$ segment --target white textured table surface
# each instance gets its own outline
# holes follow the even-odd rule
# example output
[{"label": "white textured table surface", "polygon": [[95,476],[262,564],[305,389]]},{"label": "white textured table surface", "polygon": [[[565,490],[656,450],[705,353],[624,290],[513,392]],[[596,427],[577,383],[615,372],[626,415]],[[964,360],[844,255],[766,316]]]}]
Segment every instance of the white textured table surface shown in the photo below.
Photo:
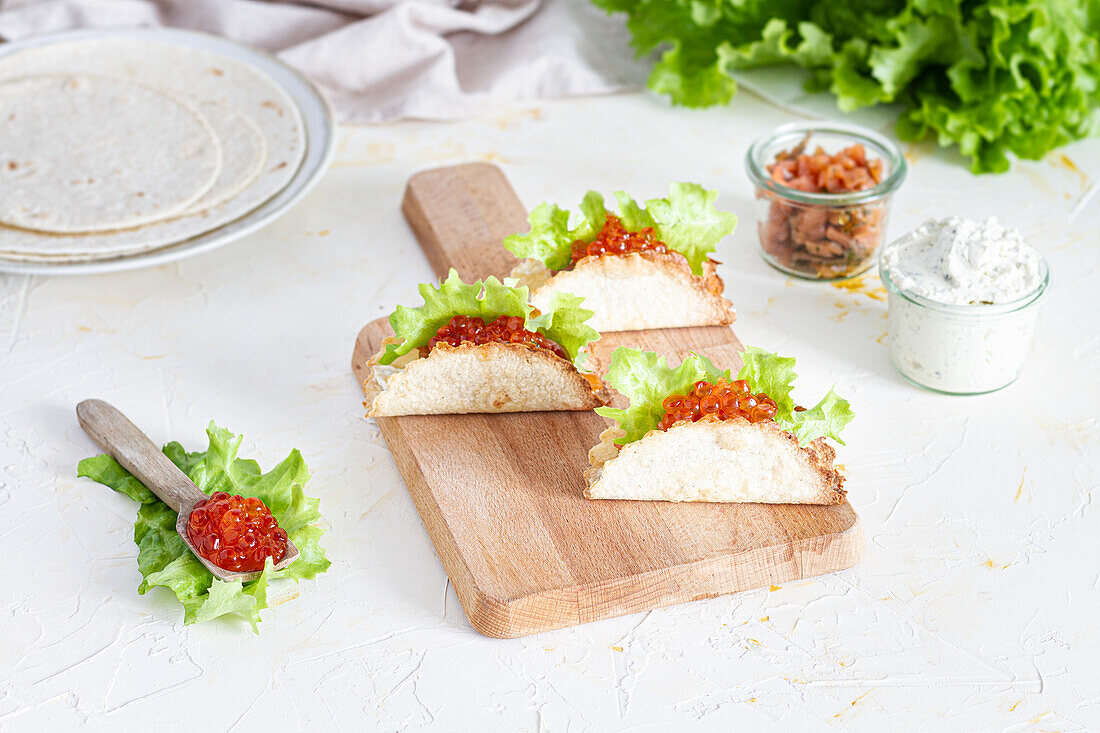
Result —
[{"label": "white textured table surface", "polygon": [[[794,116],[744,93],[727,109],[676,111],[648,94],[559,102],[497,112],[460,124],[406,124],[343,131],[335,165],[312,195],[279,223],[245,241],[175,265],[82,279],[0,276],[0,729],[189,730],[325,729],[610,731],[720,730],[1100,730],[1100,517],[1091,495],[1100,487],[1100,318],[1098,314],[1100,199],[1077,203],[1100,174],[1100,141],[1081,143],[1003,176],[975,178],[947,155],[926,147],[909,148],[911,174],[895,201],[891,236],[930,216],[995,214],[1020,227],[1051,261],[1054,282],[1031,359],[1018,383],[995,395],[956,399],[918,391],[902,382],[887,362],[883,293],[872,275],[856,290],[791,281],[766,267],[757,254],[751,192],[741,163],[750,140]],[[416,298],[415,285],[431,273],[398,209],[405,180],[415,169],[483,159],[501,165],[528,205],[547,198],[572,207],[588,187],[661,196],[670,180],[696,180],[722,191],[719,203],[741,215],[741,226],[719,253],[742,340],[798,357],[802,388],[813,396],[834,382],[858,412],[840,456],[869,541],[865,560],[851,571],[515,640],[482,639],[468,625],[376,427],[365,419],[348,361],[362,324]],[[75,476],[76,461],[97,451],[76,425],[73,406],[90,395],[113,401],[159,442],[175,439],[200,450],[210,418],[246,437],[241,453],[269,466],[298,446],[312,469],[311,492],[322,499],[332,569],[315,581],[276,587],[259,636],[231,620],[185,628],[179,604],[163,588],[139,597],[132,528],[136,507],[128,498]]]}]

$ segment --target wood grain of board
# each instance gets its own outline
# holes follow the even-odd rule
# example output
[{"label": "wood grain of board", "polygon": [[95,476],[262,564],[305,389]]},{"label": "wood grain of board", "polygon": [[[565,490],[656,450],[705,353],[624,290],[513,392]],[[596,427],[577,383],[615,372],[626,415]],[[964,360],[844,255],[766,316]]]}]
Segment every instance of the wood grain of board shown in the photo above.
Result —
[{"label": "wood grain of board", "polygon": [[[593,501],[582,498],[587,453],[608,423],[593,412],[546,412],[493,415],[457,415],[378,418],[377,422],[472,626],[487,637],[512,637],[831,572],[854,565],[863,554],[864,540],[858,517],[847,502],[834,506]],[[499,168],[479,163],[420,172],[409,181],[402,209],[438,276],[454,265],[465,279],[506,274],[515,259],[498,244],[505,235],[526,229],[526,212]],[[736,370],[742,345],[728,326],[606,334],[598,345],[593,362],[606,365],[614,347],[628,345],[657,351],[677,360],[692,349]],[[369,377],[365,364],[391,330],[384,318],[365,325],[355,345],[351,366],[360,384]]]}]

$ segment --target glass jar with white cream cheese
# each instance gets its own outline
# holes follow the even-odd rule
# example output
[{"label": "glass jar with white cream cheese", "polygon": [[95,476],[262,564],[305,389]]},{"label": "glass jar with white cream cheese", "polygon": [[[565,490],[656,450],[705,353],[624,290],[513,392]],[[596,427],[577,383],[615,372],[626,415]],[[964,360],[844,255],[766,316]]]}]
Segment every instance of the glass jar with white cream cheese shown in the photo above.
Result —
[{"label": "glass jar with white cream cheese", "polygon": [[982,222],[953,218],[927,222],[881,250],[879,275],[888,292],[888,335],[891,360],[902,376],[919,386],[950,394],[979,394],[1002,389],[1017,378],[1029,352],[1041,302],[1049,286],[1049,268],[1040,253],[1024,241],[1018,230],[1005,227],[992,218]]}]

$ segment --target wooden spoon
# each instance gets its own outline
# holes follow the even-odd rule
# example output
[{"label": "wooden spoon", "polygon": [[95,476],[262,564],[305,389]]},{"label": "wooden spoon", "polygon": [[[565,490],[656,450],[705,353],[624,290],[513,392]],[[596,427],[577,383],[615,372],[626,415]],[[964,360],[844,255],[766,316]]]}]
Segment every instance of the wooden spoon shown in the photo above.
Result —
[{"label": "wooden spoon", "polygon": [[[196,503],[208,498],[152,441],[115,407],[102,400],[90,399],[78,404],[76,411],[79,423],[92,440],[147,487],[151,491],[178,514],[176,529],[187,546],[215,577],[224,581],[249,581],[259,577],[260,572],[242,572],[223,569],[210,562],[199,553],[188,537],[186,529],[187,520]],[[280,571],[299,557],[299,549],[288,539],[285,557],[273,567]]]}]

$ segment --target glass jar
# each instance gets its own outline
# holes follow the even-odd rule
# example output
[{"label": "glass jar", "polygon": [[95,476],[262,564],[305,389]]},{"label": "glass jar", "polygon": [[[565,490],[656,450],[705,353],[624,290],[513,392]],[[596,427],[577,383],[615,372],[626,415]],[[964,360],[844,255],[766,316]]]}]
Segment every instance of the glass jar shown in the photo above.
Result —
[{"label": "glass jar", "polygon": [[[905,177],[906,164],[898,148],[885,137],[865,128],[843,123],[788,123],[754,142],[746,155],[746,170],[756,189],[758,231],[763,258],[772,266],[788,274],[813,280],[830,280],[848,278],[864,272],[875,262],[875,255],[883,241],[891,197]],[[863,145],[868,161],[881,159],[883,166],[882,181],[869,188],[848,193],[813,193],[786,186],[773,179],[768,169],[780,155],[802,147],[811,152],[819,146],[830,156],[857,143]]]},{"label": "glass jar", "polygon": [[958,305],[940,303],[900,289],[894,282],[887,267],[880,265],[879,276],[888,292],[888,336],[891,361],[902,376],[917,386],[948,394],[971,395],[996,391],[1012,383],[1019,375],[1030,349],[1041,302],[1049,286],[1050,277],[1047,262],[1040,260],[1041,282],[1035,291],[1014,301],[1001,304]]}]

